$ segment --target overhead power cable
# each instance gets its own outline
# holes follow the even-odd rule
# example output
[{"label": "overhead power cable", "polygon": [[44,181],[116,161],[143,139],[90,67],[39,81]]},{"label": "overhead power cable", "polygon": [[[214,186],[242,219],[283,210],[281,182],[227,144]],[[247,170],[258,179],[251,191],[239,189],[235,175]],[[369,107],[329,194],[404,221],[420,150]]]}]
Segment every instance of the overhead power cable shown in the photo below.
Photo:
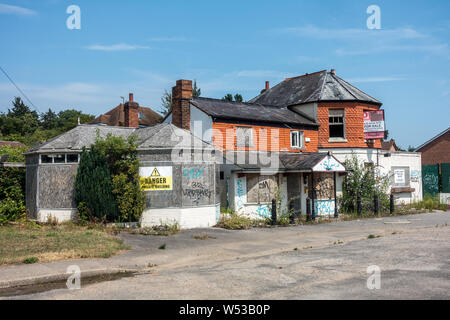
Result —
[{"label": "overhead power cable", "polygon": [[39,114],[40,112],[39,110],[34,104],[23,91],[12,79],[2,67],[0,65],[0,69],[8,79],[16,88],[21,94],[35,109]]}]

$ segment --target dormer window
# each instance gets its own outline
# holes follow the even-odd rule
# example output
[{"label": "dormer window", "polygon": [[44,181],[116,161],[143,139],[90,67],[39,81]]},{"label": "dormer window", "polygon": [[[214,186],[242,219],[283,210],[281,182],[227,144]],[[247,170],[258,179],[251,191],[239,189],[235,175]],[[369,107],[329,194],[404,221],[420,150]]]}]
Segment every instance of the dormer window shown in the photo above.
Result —
[{"label": "dormer window", "polygon": [[344,109],[331,109],[333,110],[329,110],[329,135],[330,139],[345,139],[345,113]]}]

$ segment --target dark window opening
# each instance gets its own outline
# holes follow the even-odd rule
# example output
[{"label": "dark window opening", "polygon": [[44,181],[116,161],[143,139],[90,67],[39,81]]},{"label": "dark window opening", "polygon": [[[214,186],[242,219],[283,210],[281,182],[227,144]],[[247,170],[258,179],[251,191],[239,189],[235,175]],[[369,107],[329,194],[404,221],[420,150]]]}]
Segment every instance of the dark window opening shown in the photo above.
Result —
[{"label": "dark window opening", "polygon": [[57,154],[53,156],[54,158],[54,163],[65,163],[65,154]]},{"label": "dark window opening", "polygon": [[47,155],[41,155],[41,163],[53,163],[53,161],[52,157],[51,157]]},{"label": "dark window opening", "polygon": [[220,180],[224,180],[224,172],[222,171],[220,171]]},{"label": "dark window opening", "polygon": [[344,114],[344,110],[330,110],[329,113],[329,134],[330,138],[345,138],[344,119],[345,119]]},{"label": "dark window opening", "polygon": [[78,154],[67,154],[67,163],[78,163]]}]

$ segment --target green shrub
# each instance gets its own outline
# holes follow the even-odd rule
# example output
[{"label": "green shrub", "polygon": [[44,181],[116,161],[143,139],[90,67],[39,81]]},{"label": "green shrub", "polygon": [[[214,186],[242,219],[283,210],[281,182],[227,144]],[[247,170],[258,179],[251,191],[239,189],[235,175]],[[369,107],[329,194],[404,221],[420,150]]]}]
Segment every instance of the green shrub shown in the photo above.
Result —
[{"label": "green shrub", "polygon": [[254,223],[253,223],[252,219],[249,218],[235,213],[230,213],[232,214],[223,215],[217,223],[216,226],[221,228],[234,230],[247,229],[248,229],[252,227]]},{"label": "green shrub", "polygon": [[359,161],[356,155],[352,155],[352,159],[347,159],[344,164],[348,171],[343,181],[343,195],[339,199],[339,205],[342,211],[346,213],[356,211],[358,195],[361,198],[362,210],[369,212],[373,210],[373,203],[374,195],[378,195],[380,203],[379,208],[380,212],[389,210],[389,198],[387,191],[389,184],[389,176],[384,176],[380,174],[377,174],[375,168],[365,165]]},{"label": "green shrub", "polygon": [[83,148],[77,173],[75,183],[75,201],[80,212],[80,219],[85,219],[89,218],[89,220],[102,219],[112,221],[118,216],[116,202],[112,192],[112,186],[110,172],[105,157],[92,145],[90,152]]}]

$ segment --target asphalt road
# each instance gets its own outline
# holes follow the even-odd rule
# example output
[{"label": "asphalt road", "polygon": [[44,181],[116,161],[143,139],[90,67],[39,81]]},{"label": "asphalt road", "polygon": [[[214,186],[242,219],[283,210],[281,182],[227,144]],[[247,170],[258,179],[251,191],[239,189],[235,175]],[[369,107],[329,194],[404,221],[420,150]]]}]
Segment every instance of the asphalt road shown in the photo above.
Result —
[{"label": "asphalt road", "polygon": [[[235,247],[243,249],[220,259],[203,260],[198,263],[180,264],[175,263],[153,268],[147,273],[116,280],[86,285],[79,290],[59,289],[17,297],[12,299],[450,299],[450,242],[449,213],[436,214],[384,219],[344,222],[297,229],[293,228],[249,231],[264,235],[275,232],[285,250],[275,253],[249,254],[254,243],[244,239]],[[303,231],[311,238],[341,230],[340,236],[330,241],[322,241],[320,246],[307,246],[291,233]],[[380,267],[380,289],[367,289],[367,279],[372,275],[367,273],[367,268],[373,265]],[[353,236],[361,230],[368,227],[377,229],[376,238]],[[201,246],[194,250],[207,251],[208,245],[218,250],[217,238],[201,241]],[[153,242],[155,238],[147,238],[127,236],[130,243]],[[219,238],[222,231],[208,231]]]}]

